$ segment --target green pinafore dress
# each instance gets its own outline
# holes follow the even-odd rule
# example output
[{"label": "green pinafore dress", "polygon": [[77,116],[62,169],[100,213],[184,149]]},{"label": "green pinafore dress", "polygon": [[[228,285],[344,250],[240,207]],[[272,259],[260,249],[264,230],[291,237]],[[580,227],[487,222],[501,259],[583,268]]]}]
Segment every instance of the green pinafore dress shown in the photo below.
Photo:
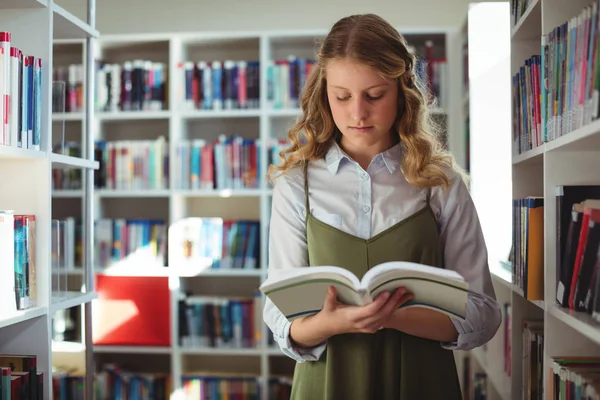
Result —
[{"label": "green pinafore dress", "polygon": [[[458,400],[462,398],[453,352],[442,348],[439,341],[429,340],[406,334],[393,329],[383,329],[373,334],[342,334],[329,338],[326,350],[318,361],[296,363],[292,386],[291,400]],[[428,190],[426,205],[422,209],[373,237],[366,240],[349,234],[320,221],[310,214],[307,172],[305,164],[306,230],[308,247],[309,265],[337,265],[350,270],[360,279],[369,268],[388,261],[406,261],[422,263],[443,268],[443,253],[435,216],[430,206]]]}]

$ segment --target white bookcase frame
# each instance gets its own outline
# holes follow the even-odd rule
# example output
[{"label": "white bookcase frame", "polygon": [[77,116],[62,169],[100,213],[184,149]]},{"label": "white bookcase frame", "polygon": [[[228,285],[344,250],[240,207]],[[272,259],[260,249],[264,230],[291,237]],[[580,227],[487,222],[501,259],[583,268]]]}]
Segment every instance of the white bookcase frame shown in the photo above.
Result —
[{"label": "white bookcase frame", "polygon": [[[171,166],[174,155],[173,145],[187,129],[187,124],[218,120],[224,124],[247,123],[257,127],[257,138],[266,144],[276,130],[276,137],[286,137],[281,125],[291,121],[299,114],[297,109],[270,109],[267,105],[266,63],[271,57],[284,58],[291,52],[300,57],[313,56],[316,49],[315,38],[324,36],[326,31],[289,30],[281,31],[172,33],[158,34],[118,34],[101,36],[94,54],[98,60],[106,49],[129,48],[143,45],[147,48],[167,46],[168,56],[159,58],[168,59],[169,75],[168,110],[100,113],[94,115],[96,139],[101,138],[109,124],[128,123],[134,133],[136,123],[141,131],[150,124],[160,125],[169,143]],[[246,369],[248,359],[259,357],[259,374],[264,385],[272,375],[271,360],[284,357],[279,350],[267,347],[267,326],[262,327],[262,346],[256,349],[190,349],[178,347],[178,328],[177,303],[182,286],[189,284],[198,288],[197,279],[211,279],[223,288],[240,286],[245,293],[258,286],[266,277],[267,237],[270,208],[270,191],[263,179],[263,185],[257,189],[197,191],[168,188],[164,190],[116,191],[96,189],[94,197],[95,218],[102,218],[110,207],[128,212],[131,207],[143,207],[147,201],[165,206],[165,216],[168,224],[198,212],[205,212],[206,216],[219,216],[223,213],[238,217],[260,219],[261,248],[260,252],[261,268],[257,270],[205,270],[198,278],[186,276],[186,272],[174,268],[137,271],[114,269],[115,274],[148,276],[157,274],[169,276],[171,289],[171,333],[172,343],[171,348],[94,346],[94,354],[141,354],[170,355],[174,394],[173,398],[178,398],[177,390],[181,388],[181,378],[187,368],[193,370],[194,358],[217,357],[233,359],[231,371],[239,364]],[[233,43],[239,59],[251,59],[243,55],[249,51],[235,46],[236,42],[251,42],[259,49],[253,58],[260,61],[260,93],[261,107],[255,110],[193,111],[181,110],[178,106],[178,87],[180,80],[176,73],[178,64],[186,59],[186,46],[191,44],[212,43],[211,50],[215,50],[214,43],[224,43],[222,51],[207,56],[207,59],[236,59],[237,54],[229,55],[227,46]],[[460,47],[456,47],[454,40],[461,33],[454,29],[398,29],[407,36],[417,35],[421,38],[428,35],[439,35],[444,38],[448,70],[444,84],[448,99],[462,98],[460,78]],[[464,163],[464,152],[461,141],[461,103],[449,101],[448,108],[431,111],[446,118],[448,145],[460,163]],[[54,191],[54,199],[77,199],[82,195],[80,190]],[[55,52],[60,52],[60,46],[79,43],[71,40],[55,41]],[[67,116],[70,124],[83,120],[81,114],[73,113]],[[267,146],[261,146],[260,160],[267,160]],[[266,163],[261,161],[261,176],[266,174]],[[268,393],[262,389],[262,399],[266,400]],[[80,271],[74,268],[71,273],[76,276]],[[209,205],[208,212],[203,207],[203,202]],[[85,50],[85,43],[80,41],[81,47]]]},{"label": "white bookcase frame", "polygon": [[[52,399],[52,319],[55,312],[69,308],[83,305],[89,318],[91,301],[97,296],[93,289],[92,243],[93,239],[93,211],[88,200],[93,198],[93,170],[99,167],[90,151],[84,152],[82,158],[70,157],[52,153],[52,120],[61,116],[52,116],[52,78],[53,40],[79,40],[92,47],[99,34],[95,27],[95,0],[88,0],[88,10],[87,21],[83,21],[50,0],[8,0],[0,2],[0,30],[10,32],[12,36],[11,45],[20,49],[26,54],[42,58],[42,120],[41,147],[40,151],[0,145],[0,173],[3,178],[3,187],[0,193],[0,210],[14,210],[16,214],[33,214],[36,218],[36,271],[37,303],[35,307],[0,318],[0,354],[33,354],[37,356],[37,370],[44,373],[44,399]],[[86,235],[84,239],[85,264],[82,269],[85,286],[83,290],[71,292],[57,300],[52,291],[51,247],[52,193],[51,186],[52,168],[81,169],[88,180],[81,193],[82,201],[87,205],[83,218]],[[92,396],[91,378],[94,366],[92,348],[86,350],[86,389],[88,399]],[[93,128],[85,124],[84,144],[93,146]],[[93,121],[93,109],[81,116],[82,121]],[[87,318],[84,331],[86,336],[91,330],[91,319]],[[93,90],[93,80],[85,84]],[[0,264],[0,269],[13,267]],[[7,306],[0,304],[0,309]]]}]

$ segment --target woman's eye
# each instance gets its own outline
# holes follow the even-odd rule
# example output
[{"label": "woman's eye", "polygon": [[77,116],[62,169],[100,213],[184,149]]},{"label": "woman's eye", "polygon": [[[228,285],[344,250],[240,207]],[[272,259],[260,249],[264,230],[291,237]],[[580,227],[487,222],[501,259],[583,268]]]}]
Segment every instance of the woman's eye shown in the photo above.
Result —
[{"label": "woman's eye", "polygon": [[376,96],[374,96],[368,95],[369,100],[378,100],[382,98],[383,96],[383,94]]},{"label": "woman's eye", "polygon": [[345,97],[339,98],[341,97],[336,97],[338,101],[346,101],[350,98],[349,97]]}]

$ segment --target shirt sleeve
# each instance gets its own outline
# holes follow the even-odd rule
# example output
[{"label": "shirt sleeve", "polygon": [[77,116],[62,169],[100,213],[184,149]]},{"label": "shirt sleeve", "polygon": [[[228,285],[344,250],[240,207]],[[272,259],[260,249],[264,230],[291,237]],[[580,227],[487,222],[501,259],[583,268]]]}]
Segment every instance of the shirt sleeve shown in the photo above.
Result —
[{"label": "shirt sleeve", "polygon": [[[284,175],[277,178],[273,189],[269,239],[269,274],[275,274],[283,269],[304,267],[308,265],[308,253],[306,237],[305,220],[304,192],[303,183]],[[291,324],[279,309],[274,305],[272,301],[265,297],[265,304],[263,310],[263,319],[273,334],[275,340],[283,353],[298,362],[315,361],[319,359],[326,348],[326,343],[312,348],[300,348],[294,346],[290,339],[290,328]]]},{"label": "shirt sleeve", "polygon": [[451,350],[468,350],[481,346],[493,338],[501,324],[502,316],[492,283],[489,269],[487,249],[476,208],[465,184],[457,173],[455,178],[447,192],[443,192],[444,189],[437,189],[441,198],[439,222],[441,236],[444,248],[445,268],[454,270],[461,274],[469,284],[469,290],[466,311],[466,321],[451,319],[458,332],[458,339],[454,342],[442,343],[442,347]]}]

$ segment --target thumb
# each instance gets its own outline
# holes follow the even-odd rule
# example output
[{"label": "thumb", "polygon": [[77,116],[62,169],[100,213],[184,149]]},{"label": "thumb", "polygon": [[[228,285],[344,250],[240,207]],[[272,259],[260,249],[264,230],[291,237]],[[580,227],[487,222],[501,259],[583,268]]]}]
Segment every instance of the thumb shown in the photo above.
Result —
[{"label": "thumb", "polygon": [[327,291],[326,293],[324,307],[326,309],[334,309],[337,303],[336,291],[334,286],[329,286]]}]

